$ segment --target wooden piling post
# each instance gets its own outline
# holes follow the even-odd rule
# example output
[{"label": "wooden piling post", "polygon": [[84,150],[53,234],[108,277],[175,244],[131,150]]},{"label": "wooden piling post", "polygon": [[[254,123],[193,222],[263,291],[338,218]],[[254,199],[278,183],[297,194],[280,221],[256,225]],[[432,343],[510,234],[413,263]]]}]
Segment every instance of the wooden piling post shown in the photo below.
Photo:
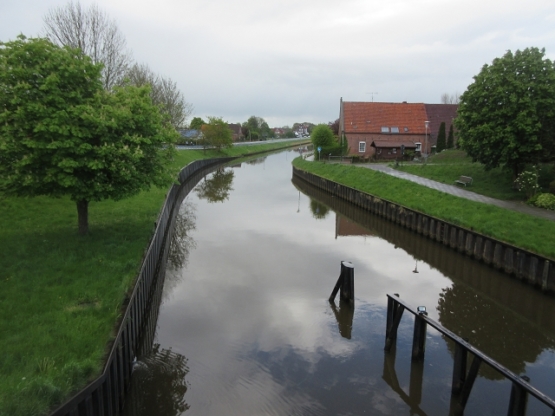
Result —
[{"label": "wooden piling post", "polygon": [[[397,336],[397,330],[402,316],[405,308],[388,295],[387,323],[386,324],[386,340],[384,350],[389,351],[394,344]],[[399,297],[397,293],[393,295]]]},{"label": "wooden piling post", "polygon": [[415,315],[414,330],[413,335],[412,358],[413,361],[418,361],[424,358],[426,338],[427,327],[427,323],[421,316],[427,316],[426,307],[418,307],[419,314]]},{"label": "wooden piling post", "polygon": [[347,301],[352,307],[354,304],[354,267],[352,263],[345,261],[341,261],[341,270],[340,275],[329,299],[330,302],[334,302],[336,296],[338,291],[340,291],[340,298],[345,301]]},{"label": "wooden piling post", "polygon": [[[509,407],[508,416],[524,416],[526,413],[526,407],[528,398],[528,394],[527,390],[518,384],[513,382],[511,391]],[[526,375],[521,377],[524,381],[529,382],[530,380]]]}]

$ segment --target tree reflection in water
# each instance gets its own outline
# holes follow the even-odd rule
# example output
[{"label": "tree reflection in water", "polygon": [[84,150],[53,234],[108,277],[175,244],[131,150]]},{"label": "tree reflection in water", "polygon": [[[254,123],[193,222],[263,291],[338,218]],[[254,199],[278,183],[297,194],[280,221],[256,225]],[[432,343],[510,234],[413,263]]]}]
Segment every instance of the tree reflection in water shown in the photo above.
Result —
[{"label": "tree reflection in water", "polygon": [[[526,370],[526,364],[536,362],[538,356],[547,348],[555,348],[555,340],[533,326],[527,321],[519,317],[512,311],[497,304],[492,300],[477,294],[472,288],[456,282],[452,287],[443,289],[437,307],[442,325],[464,338],[468,338],[473,345],[517,374],[523,374]],[[481,375],[489,379],[496,380],[503,379],[502,375],[488,366],[482,366],[480,371]],[[454,355],[454,346],[453,342],[446,342],[450,351]]]},{"label": "tree reflection in water", "polygon": [[316,200],[311,198],[310,203],[310,209],[314,218],[317,219],[325,219],[329,213],[330,210],[328,206]]},{"label": "tree reflection in water", "polygon": [[180,415],[191,407],[186,402],[184,397],[188,388],[185,377],[189,371],[186,358],[182,355],[167,349],[160,348],[160,344],[155,344],[150,354],[142,359],[135,365],[130,390],[127,397],[132,397],[134,401],[126,403],[123,414],[125,416],[153,415],[166,416]]},{"label": "tree reflection in water", "polygon": [[229,198],[229,194],[233,190],[232,185],[234,174],[233,170],[230,169],[220,168],[209,178],[206,178],[194,189],[200,199],[206,199],[209,203],[223,202]]},{"label": "tree reflection in water", "polygon": [[187,265],[189,254],[192,249],[196,248],[196,243],[190,234],[196,227],[196,207],[189,201],[184,201],[180,208],[175,220],[175,225],[170,244],[168,256],[168,266],[173,270],[179,269]]}]

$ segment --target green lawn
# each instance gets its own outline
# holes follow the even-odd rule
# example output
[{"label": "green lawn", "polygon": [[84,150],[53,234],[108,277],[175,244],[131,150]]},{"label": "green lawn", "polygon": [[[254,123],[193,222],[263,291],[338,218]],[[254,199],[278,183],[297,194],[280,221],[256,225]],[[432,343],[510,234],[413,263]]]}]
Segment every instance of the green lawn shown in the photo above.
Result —
[{"label": "green lawn", "polygon": [[[163,203],[167,189],[153,189],[126,200],[91,203],[89,209],[90,236],[82,237],[77,236],[77,214],[75,204],[67,198],[58,199],[39,197],[30,199],[18,198],[0,198],[0,335],[0,416],[39,415],[46,413],[97,375],[102,366],[107,344],[114,332],[114,325],[118,317],[123,299],[136,277],[144,251],[153,231],[153,225]],[[173,165],[176,172],[193,160],[214,157],[246,155],[288,146],[294,142],[233,147],[222,152],[195,150],[180,151]]]},{"label": "green lawn", "polygon": [[[461,175],[473,177],[473,183],[468,189],[474,192],[494,198],[505,200],[526,200],[525,194],[514,189],[513,182],[512,173],[499,168],[486,171],[482,164],[472,161],[463,151],[457,150],[447,150],[430,157],[427,164],[417,163],[404,163],[397,167],[400,170],[440,182],[454,185],[454,181]],[[549,182],[555,178],[555,173],[553,170],[553,164],[549,166],[544,166],[540,175],[540,185],[547,189]]]},{"label": "green lawn", "polygon": [[365,168],[351,165],[330,164],[306,161],[301,158],[296,158],[293,163],[297,167],[320,176],[424,213],[467,228],[551,258],[555,259],[555,247],[552,243],[555,232],[555,222],[507,210],[494,206],[471,201],[431,189],[414,183]]}]

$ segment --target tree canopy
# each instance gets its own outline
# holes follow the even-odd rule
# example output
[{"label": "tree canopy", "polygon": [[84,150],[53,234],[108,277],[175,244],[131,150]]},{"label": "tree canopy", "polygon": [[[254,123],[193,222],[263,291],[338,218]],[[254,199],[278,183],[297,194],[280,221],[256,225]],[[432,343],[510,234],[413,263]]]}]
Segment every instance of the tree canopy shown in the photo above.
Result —
[{"label": "tree canopy", "polygon": [[94,4],[90,6],[87,10],[83,10],[79,2],[70,1],[66,6],[50,9],[44,18],[45,34],[52,42],[60,46],[68,46],[81,49],[83,53],[91,58],[94,63],[102,63],[102,78],[105,89],[110,89],[122,80],[131,62],[131,54],[127,51],[125,38],[119,29],[115,21],[111,19]]},{"label": "tree canopy", "polygon": [[330,127],[326,124],[320,124],[313,128],[311,135],[311,141],[315,148],[321,145],[322,149],[331,147],[337,144],[333,132]]},{"label": "tree canopy", "polygon": [[200,130],[205,123],[206,125],[206,122],[200,117],[194,117],[191,121],[189,127],[191,129],[193,129]]},{"label": "tree canopy", "polygon": [[446,138],[445,123],[446,122],[441,122],[440,127],[438,133],[436,145],[436,150],[438,153],[447,148]]},{"label": "tree canopy", "polygon": [[227,148],[231,147],[233,143],[232,132],[227,123],[220,118],[216,117],[208,117],[209,121],[208,123],[203,125],[202,128],[203,139],[205,146],[214,147],[219,151],[223,148]]},{"label": "tree canopy", "polygon": [[515,178],[528,163],[536,163],[543,159],[554,157],[555,118],[555,69],[553,63],[544,57],[545,49],[528,48],[522,51],[518,50],[513,54],[510,50],[503,57],[494,59],[491,65],[484,65],[478,75],[474,76],[474,81],[461,96],[457,117],[455,121],[459,136],[458,145],[469,154],[473,160],[483,163],[486,169],[502,166],[512,171]]},{"label": "tree canopy", "polygon": [[151,90],[150,94],[153,102],[166,117],[168,121],[174,128],[179,129],[183,128],[187,119],[191,113],[193,108],[191,104],[187,103],[181,91],[177,88],[177,84],[169,78],[156,75],[147,65],[134,64],[126,73],[126,79],[131,85],[140,86],[149,85]]},{"label": "tree canopy", "polygon": [[0,150],[0,193],[17,196],[69,196],[77,205],[80,235],[88,233],[88,202],[109,199],[119,200],[154,186],[166,186],[174,180],[167,163],[175,153],[173,144],[178,134],[163,118],[156,106],[152,104],[149,87],[116,87],[111,91],[104,90],[101,80],[101,64],[95,64],[78,49],[57,46],[45,39],[30,39],[20,36],[17,40],[0,44]]}]

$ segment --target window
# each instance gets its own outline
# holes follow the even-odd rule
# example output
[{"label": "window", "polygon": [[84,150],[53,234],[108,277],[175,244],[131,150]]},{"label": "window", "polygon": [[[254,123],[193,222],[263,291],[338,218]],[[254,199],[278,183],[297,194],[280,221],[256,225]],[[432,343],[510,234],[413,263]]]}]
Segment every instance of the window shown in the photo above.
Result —
[{"label": "window", "polygon": [[397,149],[395,148],[393,148],[392,151],[393,154],[396,154],[397,153]]},{"label": "window", "polygon": [[391,133],[399,133],[399,127],[391,127]]},{"label": "window", "polygon": [[359,142],[359,151],[360,153],[364,153],[366,150],[366,142]]},{"label": "window", "polygon": [[409,131],[408,127],[404,127],[404,132],[408,132]]},{"label": "window", "polygon": [[416,147],[415,151],[418,152],[422,151],[421,150],[421,144],[422,143],[418,142],[414,144],[416,145]]},{"label": "window", "polygon": [[384,133],[389,133],[389,127],[384,126],[382,127],[381,128],[381,132]]}]

